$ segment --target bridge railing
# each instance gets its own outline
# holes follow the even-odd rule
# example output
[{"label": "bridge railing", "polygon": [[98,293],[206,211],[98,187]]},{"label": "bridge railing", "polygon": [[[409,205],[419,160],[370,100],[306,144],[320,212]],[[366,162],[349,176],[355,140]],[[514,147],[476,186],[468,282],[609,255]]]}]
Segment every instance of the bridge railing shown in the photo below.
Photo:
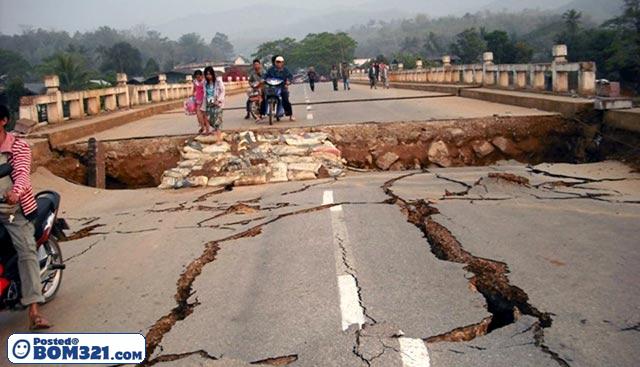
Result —
[{"label": "bridge railing", "polygon": [[[567,47],[563,45],[555,45],[553,49],[553,61],[549,63],[527,64],[493,64],[493,52],[483,53],[483,64],[459,65],[451,64],[451,56],[442,56],[442,66],[422,68],[422,62],[418,60],[416,69],[408,70],[403,70],[402,64],[398,65],[398,70],[389,72],[389,82],[396,82],[444,84],[453,84],[472,85],[513,90],[527,90],[541,92],[552,92],[558,94],[567,94],[572,92],[582,96],[594,96],[596,92],[596,62],[590,62],[568,63],[567,58]],[[363,80],[369,79],[365,71],[357,71],[352,77]]]},{"label": "bridge railing", "polygon": [[[58,75],[48,75],[43,78],[47,94],[22,97],[20,101],[20,118],[40,122],[57,123],[67,120],[81,119],[87,116],[95,116],[107,112],[131,108],[136,106],[184,99],[192,94],[192,77],[188,74],[183,83],[167,83],[165,74],[159,74],[159,83],[154,85],[127,85],[127,74],[118,73],[116,86],[98,89],[78,91],[62,92],[59,88],[60,84]],[[248,88],[248,83],[243,79],[234,81],[230,79],[224,82],[227,91],[231,93]]]}]

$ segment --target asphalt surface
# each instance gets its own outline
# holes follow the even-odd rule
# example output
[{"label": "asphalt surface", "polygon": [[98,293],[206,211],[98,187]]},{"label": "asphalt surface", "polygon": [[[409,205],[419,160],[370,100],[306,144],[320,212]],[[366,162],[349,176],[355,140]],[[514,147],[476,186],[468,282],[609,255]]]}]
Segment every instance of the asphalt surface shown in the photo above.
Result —
[{"label": "asphalt surface", "polygon": [[[69,234],[85,230],[89,235],[61,244],[67,267],[59,296],[42,309],[55,325],[51,332],[141,332],[154,340],[150,363],[160,366],[245,366],[252,362],[276,361],[295,366],[637,366],[640,359],[640,291],[638,287],[640,220],[640,175],[618,162],[607,162],[590,165],[544,165],[533,168],[507,163],[490,167],[441,169],[419,172],[353,174],[337,179],[236,188],[229,192],[213,193],[212,189],[107,191],[75,186],[40,169],[32,178],[37,189],[57,189],[64,199],[61,214],[73,226]],[[492,316],[467,264],[438,259],[420,227],[408,221],[417,200],[425,200],[435,211],[417,221],[432,220],[444,227],[472,258],[494,260],[508,266],[508,284],[523,291],[530,307],[550,316],[552,323],[545,325],[528,309],[517,310],[515,320],[457,342],[431,339],[480,322]],[[183,296],[189,311],[168,330],[158,331],[158,321],[176,311],[176,291],[190,279],[190,291]],[[27,331],[26,315],[17,311],[0,313],[0,335],[5,342],[11,333]],[[528,179],[528,184],[519,184],[495,173],[510,173]],[[0,348],[0,360],[6,361],[5,347]],[[197,264],[202,272],[192,272]]]},{"label": "asphalt surface", "polygon": [[[450,96],[446,94],[398,89],[382,89],[372,90],[367,86],[354,84],[350,91],[333,91],[331,83],[318,83],[315,92],[311,92],[308,85],[292,85],[291,95],[292,103],[297,104],[294,108],[295,123],[285,119],[275,124],[282,127],[294,127],[369,122],[422,121],[451,119],[474,118],[497,115],[506,116],[527,116],[544,115],[549,113],[533,109]],[[191,134],[197,132],[197,123],[194,116],[186,116],[182,110],[176,110],[147,118],[97,134],[95,139],[106,140],[128,138]],[[253,129],[269,124],[263,123],[258,125],[252,120],[244,120],[246,94],[228,96],[225,108],[223,129]]]}]

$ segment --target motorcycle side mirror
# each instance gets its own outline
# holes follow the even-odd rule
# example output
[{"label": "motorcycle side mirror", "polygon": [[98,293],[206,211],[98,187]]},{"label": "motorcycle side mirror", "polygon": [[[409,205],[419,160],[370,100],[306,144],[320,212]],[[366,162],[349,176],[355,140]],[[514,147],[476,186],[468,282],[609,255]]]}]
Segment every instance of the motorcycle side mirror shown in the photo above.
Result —
[{"label": "motorcycle side mirror", "polygon": [[0,165],[0,178],[3,178],[11,174],[13,168],[9,163],[5,163]]}]

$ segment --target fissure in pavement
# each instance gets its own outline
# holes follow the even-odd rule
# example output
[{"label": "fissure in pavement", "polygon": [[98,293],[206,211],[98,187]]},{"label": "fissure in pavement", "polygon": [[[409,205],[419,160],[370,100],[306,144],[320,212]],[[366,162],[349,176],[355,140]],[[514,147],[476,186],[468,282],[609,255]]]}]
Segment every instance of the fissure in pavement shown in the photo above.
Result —
[{"label": "fissure in pavement", "polygon": [[[397,182],[403,179],[421,173],[411,173],[391,180],[385,183],[382,188],[390,198],[390,202],[397,204],[407,216],[407,220],[421,230],[427,239],[433,254],[440,260],[465,264],[465,269],[475,275],[470,279],[470,284],[485,298],[488,310],[491,316],[475,324],[460,327],[446,333],[424,339],[428,343],[469,341],[511,324],[517,320],[518,315],[523,314],[537,318],[535,334],[535,344],[545,353],[549,355],[561,366],[569,366],[568,363],[544,344],[544,328],[550,328],[553,320],[550,313],[541,311],[529,303],[529,298],[525,291],[518,287],[511,284],[507,276],[509,272],[507,264],[493,260],[477,257],[466,251],[460,243],[447,228],[432,219],[433,215],[439,214],[438,210],[425,200],[407,201],[394,193],[391,187]],[[509,176],[499,177],[522,184],[522,180]]]},{"label": "fissure in pavement", "polygon": [[[194,302],[189,302],[189,298],[193,295],[192,286],[206,265],[214,261],[223,243],[259,235],[263,227],[290,216],[305,214],[328,209],[334,206],[356,204],[373,204],[371,203],[358,203],[344,202],[322,205],[280,214],[273,218],[241,232],[222,239],[207,243],[201,255],[197,258],[190,262],[177,281],[177,288],[175,296],[176,306],[167,314],[158,319],[146,334],[146,350],[147,354],[143,365],[150,366],[160,362],[162,358],[167,358],[161,355],[151,359],[163,338],[173,327],[176,323],[188,317],[200,303],[196,298]],[[259,364],[285,365],[297,360],[297,355],[282,357],[272,358],[254,363]],[[188,355],[180,355],[182,359]],[[272,364],[277,362],[281,364]]]}]

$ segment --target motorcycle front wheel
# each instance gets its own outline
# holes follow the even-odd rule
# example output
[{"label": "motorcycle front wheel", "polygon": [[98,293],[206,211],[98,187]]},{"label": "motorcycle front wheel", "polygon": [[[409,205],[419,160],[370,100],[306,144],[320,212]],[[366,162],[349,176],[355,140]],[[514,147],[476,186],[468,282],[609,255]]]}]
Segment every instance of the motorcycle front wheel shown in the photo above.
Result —
[{"label": "motorcycle front wheel", "polygon": [[273,120],[274,116],[276,113],[277,105],[277,101],[273,99],[270,102],[269,120],[269,124],[272,125],[273,125]]},{"label": "motorcycle front wheel", "polygon": [[57,240],[52,236],[43,246],[47,256],[46,267],[41,269],[42,293],[46,303],[52,300],[55,296],[60,287],[62,280],[64,265],[61,250]]}]

